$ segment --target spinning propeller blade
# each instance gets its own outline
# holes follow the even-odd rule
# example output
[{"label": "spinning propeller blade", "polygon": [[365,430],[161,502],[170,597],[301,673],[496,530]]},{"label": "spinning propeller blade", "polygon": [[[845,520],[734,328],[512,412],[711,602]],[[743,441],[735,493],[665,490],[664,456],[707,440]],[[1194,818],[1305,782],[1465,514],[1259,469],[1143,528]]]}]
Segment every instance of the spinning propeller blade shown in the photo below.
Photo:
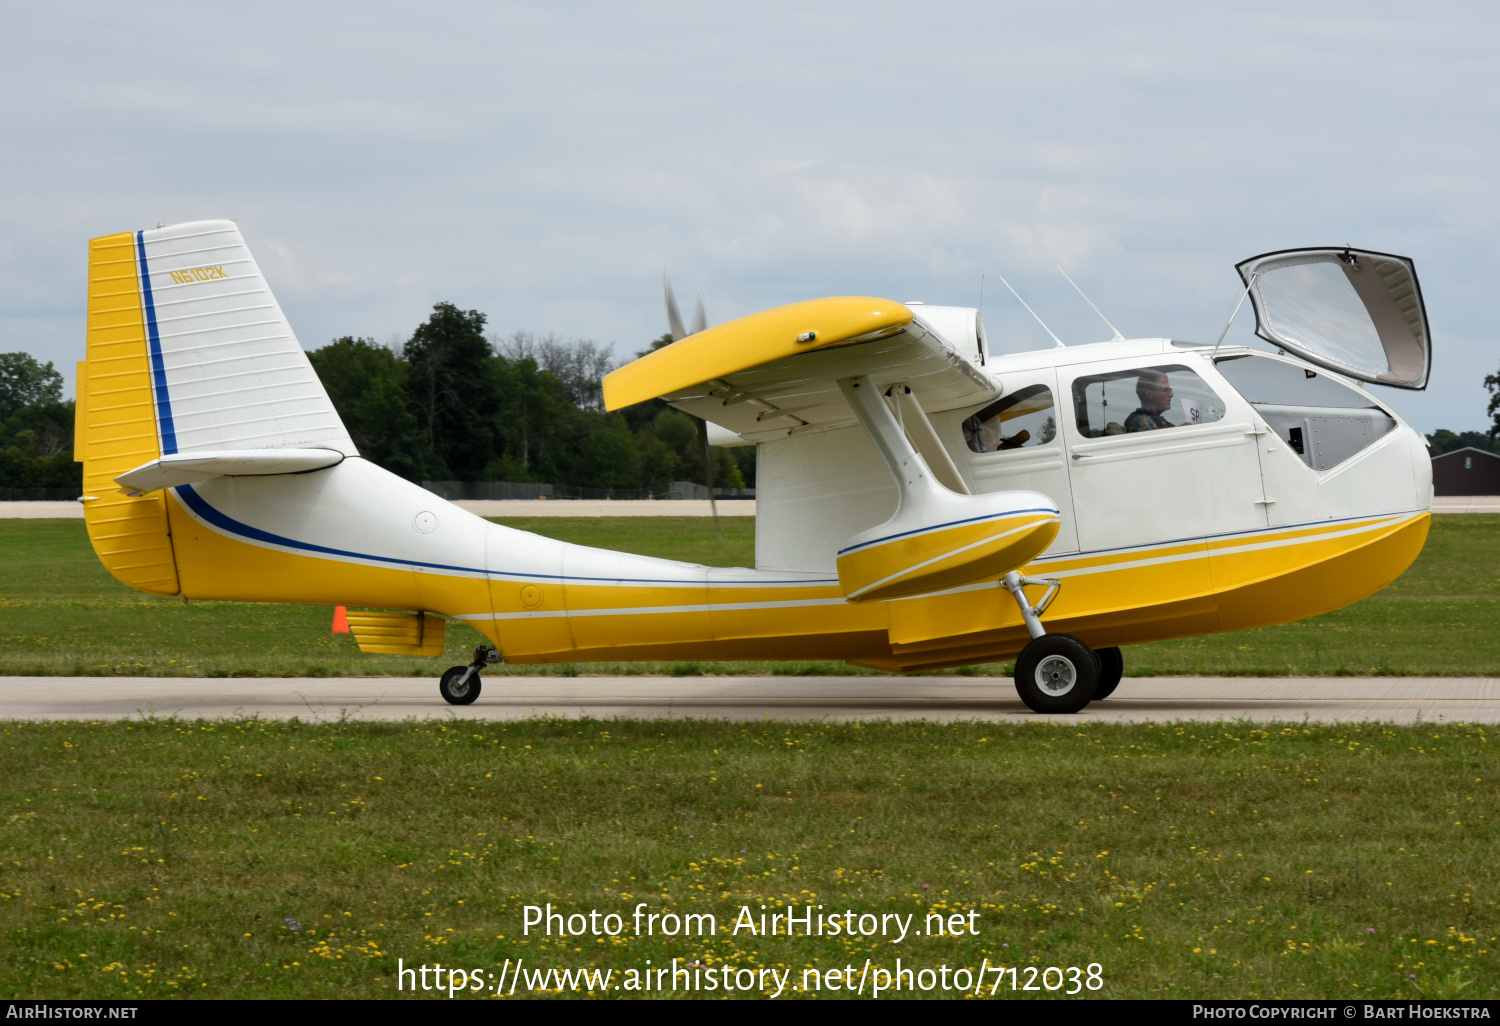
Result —
[{"label": "spinning propeller blade", "polygon": [[684,330],[682,321],[670,282],[664,269],[663,276],[663,284],[666,309],[670,334],[674,342],[683,339],[688,333]]},{"label": "spinning propeller blade", "polygon": [[[691,332],[685,331],[669,278],[663,269],[663,289],[670,334],[675,343],[690,334],[698,333],[707,329],[706,300],[701,287],[693,319]],[[720,532],[717,510],[712,450],[708,440],[706,420],[694,416],[704,463],[705,476],[715,528],[716,537],[722,547],[722,536]]]},{"label": "spinning propeller blade", "polygon": [[691,333],[695,334],[704,331],[708,327],[706,305],[706,298],[701,287],[698,294],[698,301],[693,319]]}]

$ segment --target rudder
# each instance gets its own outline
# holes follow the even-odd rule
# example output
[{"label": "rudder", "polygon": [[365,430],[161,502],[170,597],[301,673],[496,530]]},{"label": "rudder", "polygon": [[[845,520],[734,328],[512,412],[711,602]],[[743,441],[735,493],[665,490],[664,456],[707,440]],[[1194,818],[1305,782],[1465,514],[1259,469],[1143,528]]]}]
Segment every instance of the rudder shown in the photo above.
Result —
[{"label": "rudder", "polygon": [[85,521],[91,542],[103,565],[124,584],[149,593],[172,596],[180,591],[163,493],[131,498],[121,493],[113,478],[161,454],[154,406],[150,356],[140,291],[135,234],[129,232],[92,239],[89,246],[86,361],[79,366],[75,450],[83,464]]}]

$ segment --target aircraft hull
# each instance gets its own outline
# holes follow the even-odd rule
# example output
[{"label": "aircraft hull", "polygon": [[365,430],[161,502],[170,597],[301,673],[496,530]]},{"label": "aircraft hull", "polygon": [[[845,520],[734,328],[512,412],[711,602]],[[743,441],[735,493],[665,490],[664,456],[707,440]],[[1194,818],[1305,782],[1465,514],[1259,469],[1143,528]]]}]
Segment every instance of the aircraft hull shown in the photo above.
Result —
[{"label": "aircraft hull", "polygon": [[[312,474],[173,489],[167,503],[182,594],[192,598],[316,603],[436,612],[470,623],[497,645],[507,662],[711,659],[837,659],[891,670],[908,671],[1015,657],[1029,638],[1015,604],[997,582],[987,582],[909,598],[852,603],[844,599],[836,575],[705,567],[561,543],[488,523],[359,459]],[[1401,574],[1419,554],[1431,520],[1425,509],[1115,550],[1041,557],[1023,567],[1023,574],[1061,579],[1062,591],[1046,616],[1048,630],[1076,635],[1094,648],[1243,629],[1299,619],[1336,609],[1373,593]],[[380,495],[379,510],[357,497]],[[425,535],[412,524],[436,523]]]}]

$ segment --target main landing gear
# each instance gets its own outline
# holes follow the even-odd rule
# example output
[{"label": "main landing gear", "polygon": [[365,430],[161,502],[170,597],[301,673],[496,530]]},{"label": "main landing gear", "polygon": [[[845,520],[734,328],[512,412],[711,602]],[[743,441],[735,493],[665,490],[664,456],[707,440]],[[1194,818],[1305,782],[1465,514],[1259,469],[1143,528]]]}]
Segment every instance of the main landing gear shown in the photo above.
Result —
[{"label": "main landing gear", "polygon": [[486,664],[499,662],[499,654],[495,649],[482,645],[476,647],[473,661],[466,666],[453,666],[443,673],[439,682],[439,690],[444,700],[453,705],[468,705],[473,703],[481,693],[480,671]]},{"label": "main landing gear", "polygon": [[[1012,572],[1005,575],[1003,583],[1017,603],[1032,639],[1022,651],[1015,664],[1015,683],[1019,696],[1029,709],[1039,713],[1076,713],[1092,701],[1108,697],[1118,685],[1123,673],[1123,657],[1118,647],[1094,650],[1077,638],[1064,634],[1048,634],[1039,619],[1060,590],[1061,582],[1054,578],[1026,578]],[[1032,605],[1022,589],[1027,585],[1045,586],[1046,590],[1037,604]]]}]

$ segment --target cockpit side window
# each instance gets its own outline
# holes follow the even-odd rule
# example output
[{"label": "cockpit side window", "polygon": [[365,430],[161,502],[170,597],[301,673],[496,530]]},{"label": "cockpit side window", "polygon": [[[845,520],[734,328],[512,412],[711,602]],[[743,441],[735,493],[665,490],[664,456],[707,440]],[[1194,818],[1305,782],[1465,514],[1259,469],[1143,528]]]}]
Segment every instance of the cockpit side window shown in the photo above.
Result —
[{"label": "cockpit side window", "polygon": [[1326,470],[1348,459],[1396,427],[1396,422],[1365,393],[1341,382],[1324,372],[1260,355],[1253,354],[1220,359],[1215,366],[1250,403],[1276,434],[1313,470]]},{"label": "cockpit side window", "polygon": [[1076,378],[1073,384],[1073,396],[1079,433],[1088,438],[1190,426],[1217,421],[1224,417],[1224,403],[1199,375],[1181,364],[1135,368]]},{"label": "cockpit side window", "polygon": [[963,421],[964,436],[969,448],[975,452],[984,453],[1044,445],[1054,440],[1056,433],[1055,407],[1051,390],[1044,385],[1038,384],[1018,389]]}]

